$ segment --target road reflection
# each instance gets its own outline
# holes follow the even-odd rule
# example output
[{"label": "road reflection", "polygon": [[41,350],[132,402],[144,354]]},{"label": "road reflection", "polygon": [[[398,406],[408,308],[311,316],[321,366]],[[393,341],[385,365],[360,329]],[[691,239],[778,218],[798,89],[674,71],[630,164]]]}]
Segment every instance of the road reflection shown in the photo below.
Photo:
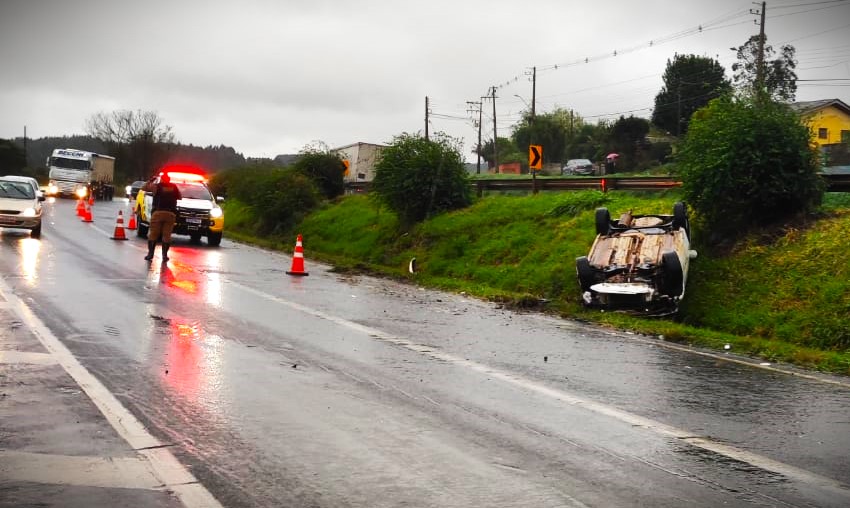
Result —
[{"label": "road reflection", "polygon": [[219,336],[206,333],[198,321],[177,317],[168,319],[168,344],[163,350],[165,367],[162,371],[162,381],[182,398],[212,406],[218,406],[214,402],[221,383],[223,356],[222,352],[223,342]]},{"label": "road reflection", "polygon": [[34,285],[38,277],[39,254],[41,250],[41,241],[33,238],[25,238],[20,240],[21,250],[21,274],[24,280],[30,285]]},{"label": "road reflection", "polygon": [[167,264],[160,264],[152,263],[147,282],[150,287],[161,286],[176,289],[189,296],[201,295],[207,304],[216,308],[222,308],[222,281],[220,273],[222,258],[221,253],[216,251],[206,251],[194,249],[171,249],[172,258]]},{"label": "road reflection", "polygon": [[204,320],[195,314],[191,318],[185,315],[187,307],[183,303],[200,303],[206,308],[220,309],[222,302],[222,281],[218,272],[221,262],[221,253],[189,248],[173,247],[169,253],[171,259],[166,263],[152,263],[147,278],[147,288],[161,290],[165,294],[179,299],[168,306],[167,315],[162,310],[151,312],[155,324],[152,336],[164,337],[167,343],[156,349],[160,351],[163,368],[159,371],[162,382],[180,397],[193,402],[199,402],[211,408],[217,407],[218,393],[221,383],[224,341],[217,335],[207,333],[204,328]]}]

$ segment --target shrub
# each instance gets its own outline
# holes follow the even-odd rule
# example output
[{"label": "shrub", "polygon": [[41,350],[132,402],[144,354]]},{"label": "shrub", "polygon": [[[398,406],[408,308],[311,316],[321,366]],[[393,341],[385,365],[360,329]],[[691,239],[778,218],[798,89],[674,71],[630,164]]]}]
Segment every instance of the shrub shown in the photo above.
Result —
[{"label": "shrub", "polygon": [[394,139],[393,143],[383,150],[380,158],[375,167],[375,177],[372,183],[372,195],[397,214],[402,224],[411,225],[441,212],[466,207],[471,203],[471,191],[460,148],[455,140],[439,133],[429,140],[416,135],[402,134]]},{"label": "shrub", "polygon": [[326,198],[331,199],[344,194],[344,177],[345,167],[339,155],[328,151],[313,148],[309,148],[302,152],[293,167],[314,181],[319,189]]},{"label": "shrub", "polygon": [[696,217],[707,230],[713,242],[723,238],[736,238],[753,227],[768,224],[814,208],[819,204],[823,194],[823,185],[817,174],[817,155],[810,145],[810,132],[788,106],[765,99],[724,97],[712,101],[709,106],[695,113],[677,160],[677,166],[682,178],[685,197],[697,213]]},{"label": "shrub", "polygon": [[254,229],[257,234],[265,235],[290,232],[308,213],[318,206],[321,200],[321,196],[317,187],[309,177],[294,168],[282,168],[266,164],[261,164],[230,170],[216,175],[213,182],[215,187],[223,190],[229,197],[247,205],[258,220]]}]

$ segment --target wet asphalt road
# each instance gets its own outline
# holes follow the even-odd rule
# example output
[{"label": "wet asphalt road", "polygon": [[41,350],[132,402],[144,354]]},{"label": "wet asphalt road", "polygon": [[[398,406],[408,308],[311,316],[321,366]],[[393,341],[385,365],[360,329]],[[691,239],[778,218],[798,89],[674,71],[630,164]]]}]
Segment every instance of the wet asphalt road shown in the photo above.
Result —
[{"label": "wet asphalt road", "polygon": [[168,265],[144,262],[144,241],[128,230],[130,241],[111,241],[117,210],[130,211],[122,201],[94,205],[94,223],[82,223],[74,214],[73,200],[48,203],[42,240],[11,230],[0,230],[0,275],[84,365],[227,506],[390,507],[850,506],[850,380],[796,376],[668,347],[654,340],[534,314],[516,314],[489,303],[367,277],[339,275],[310,260],[310,238],[303,239],[309,277],[289,277],[290,258],[224,240],[220,248],[190,244],[187,237],[176,237]]}]

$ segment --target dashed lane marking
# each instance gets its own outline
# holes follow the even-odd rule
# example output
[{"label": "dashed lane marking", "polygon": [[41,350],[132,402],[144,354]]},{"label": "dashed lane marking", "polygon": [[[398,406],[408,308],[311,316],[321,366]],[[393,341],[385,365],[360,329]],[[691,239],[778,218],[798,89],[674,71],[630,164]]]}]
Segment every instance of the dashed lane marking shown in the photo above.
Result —
[{"label": "dashed lane marking", "polygon": [[446,353],[437,351],[431,347],[415,343],[407,339],[302,305],[235,282],[230,282],[231,285],[251,294],[362,333],[377,339],[409,350],[428,357],[467,368],[501,381],[570,405],[582,407],[589,411],[612,418],[635,427],[641,427],[660,435],[673,438],[696,447],[716,453],[811,485],[847,491],[848,487],[836,480],[738,448],[708,438],[697,436],[693,433],[562,390],[552,388],[516,374],[498,369]]}]

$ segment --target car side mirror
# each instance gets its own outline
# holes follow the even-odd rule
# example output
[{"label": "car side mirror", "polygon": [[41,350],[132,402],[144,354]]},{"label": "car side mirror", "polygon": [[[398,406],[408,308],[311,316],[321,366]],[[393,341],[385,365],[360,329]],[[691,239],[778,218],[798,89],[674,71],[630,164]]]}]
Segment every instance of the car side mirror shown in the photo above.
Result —
[{"label": "car side mirror", "polygon": [[43,194],[39,194],[38,197],[38,201],[42,202],[46,200],[46,198]]},{"label": "car side mirror", "polygon": [[222,196],[216,196],[216,198],[215,198],[217,202],[222,202],[226,199]]}]

